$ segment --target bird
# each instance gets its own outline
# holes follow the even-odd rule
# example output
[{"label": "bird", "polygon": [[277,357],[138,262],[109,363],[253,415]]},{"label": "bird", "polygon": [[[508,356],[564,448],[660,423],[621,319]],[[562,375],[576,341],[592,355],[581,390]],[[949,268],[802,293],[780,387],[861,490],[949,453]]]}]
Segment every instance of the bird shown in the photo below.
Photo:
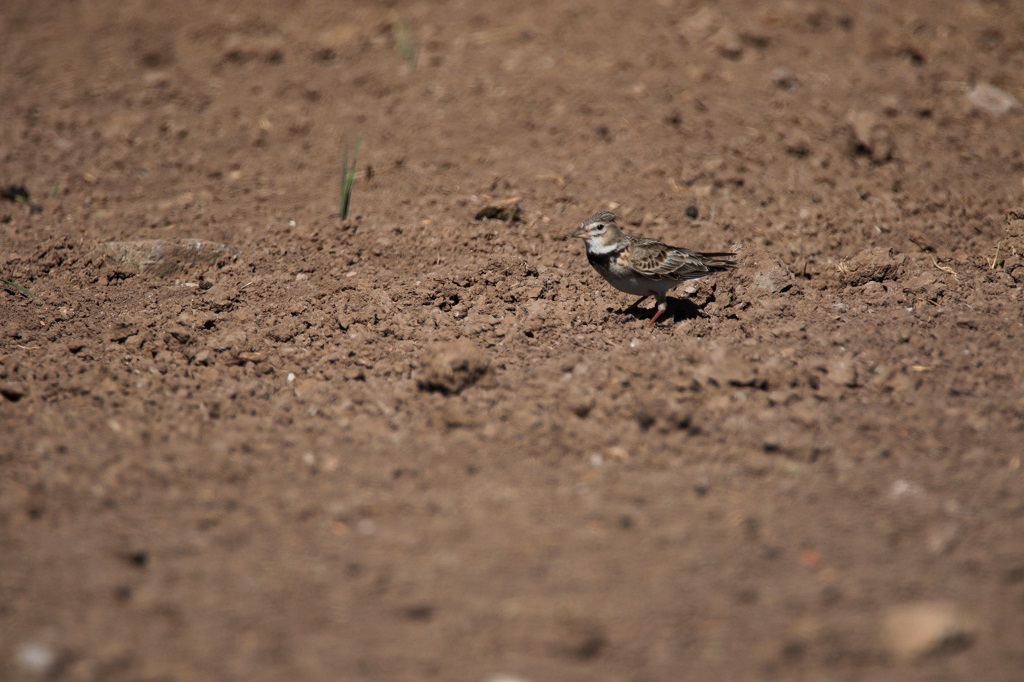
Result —
[{"label": "bird", "polygon": [[608,211],[601,211],[583,220],[579,227],[571,233],[571,237],[585,240],[587,258],[592,267],[614,287],[622,292],[643,297],[632,305],[638,305],[652,295],[656,301],[656,312],[648,324],[651,328],[667,310],[667,293],[682,282],[733,269],[736,265],[734,252],[697,252],[686,248],[671,246],[657,240],[627,235],[617,226],[615,213]]}]

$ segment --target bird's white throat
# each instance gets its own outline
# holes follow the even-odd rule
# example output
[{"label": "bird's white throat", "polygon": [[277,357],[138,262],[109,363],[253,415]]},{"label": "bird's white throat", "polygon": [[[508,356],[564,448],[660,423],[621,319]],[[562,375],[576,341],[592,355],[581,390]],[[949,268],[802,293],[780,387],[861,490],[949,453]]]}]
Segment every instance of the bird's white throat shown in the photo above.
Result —
[{"label": "bird's white throat", "polygon": [[619,247],[618,242],[604,243],[597,239],[590,239],[586,241],[587,251],[592,254],[597,255],[602,255],[616,251]]}]

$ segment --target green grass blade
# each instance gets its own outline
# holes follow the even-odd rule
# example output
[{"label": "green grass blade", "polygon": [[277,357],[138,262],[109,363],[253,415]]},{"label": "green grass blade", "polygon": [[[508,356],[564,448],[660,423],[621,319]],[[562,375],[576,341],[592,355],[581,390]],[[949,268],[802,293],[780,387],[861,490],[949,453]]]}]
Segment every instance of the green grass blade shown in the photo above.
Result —
[{"label": "green grass blade", "polygon": [[361,143],[361,133],[360,133],[352,151],[352,162],[349,166],[349,149],[346,147],[343,154],[343,169],[340,197],[339,214],[342,221],[346,220],[348,216],[357,165],[358,154]]},{"label": "green grass blade", "polygon": [[22,286],[8,280],[0,278],[0,283],[5,285],[28,297],[32,297],[34,295],[29,290]]},{"label": "green grass blade", "polygon": [[414,37],[406,22],[399,16],[395,16],[391,23],[392,35],[396,48],[400,54],[407,63],[412,71],[415,71],[418,63],[419,50]]},{"label": "green grass blade", "polygon": [[342,173],[339,200],[339,215],[342,220],[346,220],[348,207],[350,191],[348,187],[349,174],[348,163],[348,147],[345,147],[343,154]]}]

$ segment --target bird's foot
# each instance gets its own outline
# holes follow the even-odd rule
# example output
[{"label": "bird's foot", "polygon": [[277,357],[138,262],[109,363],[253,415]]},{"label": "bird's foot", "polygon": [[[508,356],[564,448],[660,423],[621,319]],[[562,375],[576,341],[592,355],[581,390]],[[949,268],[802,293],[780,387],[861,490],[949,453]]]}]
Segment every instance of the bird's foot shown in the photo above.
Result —
[{"label": "bird's foot", "polygon": [[657,321],[662,315],[666,310],[660,307],[659,307],[656,312],[647,325],[649,328],[654,326]]}]

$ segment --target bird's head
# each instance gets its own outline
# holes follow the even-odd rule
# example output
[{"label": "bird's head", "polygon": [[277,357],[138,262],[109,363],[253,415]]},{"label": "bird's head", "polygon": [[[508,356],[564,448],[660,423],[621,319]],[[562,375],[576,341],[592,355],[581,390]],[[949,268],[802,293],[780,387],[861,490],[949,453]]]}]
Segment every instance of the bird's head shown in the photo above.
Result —
[{"label": "bird's head", "polygon": [[579,227],[572,233],[571,237],[585,239],[588,252],[600,254],[615,250],[623,237],[616,223],[615,215],[609,211],[602,211],[583,220]]}]

